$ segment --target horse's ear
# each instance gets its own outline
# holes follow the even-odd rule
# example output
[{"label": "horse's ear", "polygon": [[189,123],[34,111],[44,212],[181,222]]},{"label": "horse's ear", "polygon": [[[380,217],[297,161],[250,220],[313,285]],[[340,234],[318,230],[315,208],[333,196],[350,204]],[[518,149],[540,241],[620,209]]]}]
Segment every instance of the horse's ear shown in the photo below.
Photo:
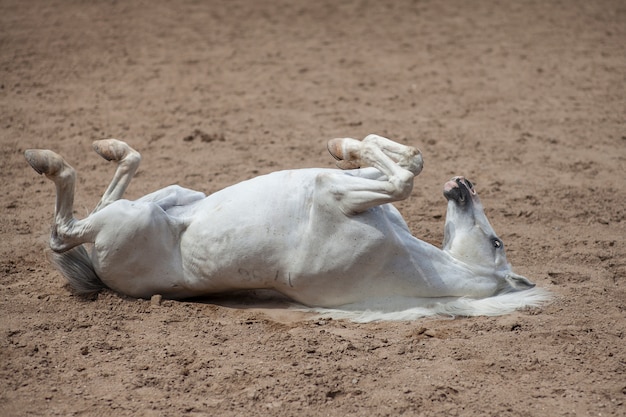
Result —
[{"label": "horse's ear", "polygon": [[535,284],[525,277],[521,275],[516,274],[510,271],[505,277],[506,281],[510,284],[513,289],[518,290],[522,290],[529,289],[535,287]]}]

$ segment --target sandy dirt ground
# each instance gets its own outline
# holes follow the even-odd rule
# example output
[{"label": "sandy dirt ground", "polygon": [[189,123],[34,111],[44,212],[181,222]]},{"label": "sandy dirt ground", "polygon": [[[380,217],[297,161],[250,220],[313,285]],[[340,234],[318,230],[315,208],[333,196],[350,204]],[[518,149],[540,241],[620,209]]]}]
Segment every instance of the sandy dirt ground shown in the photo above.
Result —
[{"label": "sandy dirt ground", "polygon": [[[626,4],[622,1],[356,1],[36,1],[0,0],[0,204],[0,415],[175,416],[187,415],[368,416],[420,415],[425,416],[626,416],[626,188]],[[78,171],[75,216],[87,216],[108,183],[114,169],[91,150],[91,141],[112,136],[126,140],[143,154],[142,166],[127,193],[130,199],[173,183],[210,193],[241,180],[279,169],[334,166],[324,144],[332,137],[362,137],[374,132],[421,148],[426,162],[410,199],[398,205],[415,235],[437,245],[442,241],[445,204],[440,188],[449,177],[460,173],[475,181],[491,222],[502,237],[515,270],[557,295],[548,307],[495,318],[436,318],[411,322],[358,324],[339,320],[323,320],[241,298],[155,304],[104,292],[92,301],[74,297],[45,258],[55,187],[28,166],[22,156],[26,148],[51,148],[64,156]]]}]

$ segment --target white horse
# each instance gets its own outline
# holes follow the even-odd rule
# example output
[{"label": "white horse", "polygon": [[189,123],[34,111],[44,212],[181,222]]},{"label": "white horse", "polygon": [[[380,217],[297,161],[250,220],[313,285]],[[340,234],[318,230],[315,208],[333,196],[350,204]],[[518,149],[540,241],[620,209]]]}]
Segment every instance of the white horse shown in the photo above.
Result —
[{"label": "white horse", "polygon": [[[114,178],[93,212],[81,221],[73,217],[75,170],[61,157],[50,150],[27,150],[24,155],[32,167],[55,183],[57,192],[55,216],[50,241],[54,263],[78,293],[91,293],[105,287],[133,297],[148,298],[158,293],[167,298],[178,299],[240,290],[265,289],[276,291],[305,306],[321,308],[327,313],[363,320],[408,319],[431,314],[474,315],[496,315],[545,302],[550,296],[524,277],[513,273],[506,259],[503,244],[489,224],[472,183],[459,175],[444,184],[444,194],[448,201],[443,250],[413,237],[399,212],[389,203],[407,198],[423,165],[421,153],[417,149],[371,134],[361,141],[347,138],[330,140],[327,147],[341,169],[306,169],[281,171],[248,180],[209,195],[172,185],[133,201],[121,199],[141,160],[139,153],[122,141],[107,139],[94,142],[94,150],[107,160],[118,162]],[[82,244],[92,244],[90,254]]]}]

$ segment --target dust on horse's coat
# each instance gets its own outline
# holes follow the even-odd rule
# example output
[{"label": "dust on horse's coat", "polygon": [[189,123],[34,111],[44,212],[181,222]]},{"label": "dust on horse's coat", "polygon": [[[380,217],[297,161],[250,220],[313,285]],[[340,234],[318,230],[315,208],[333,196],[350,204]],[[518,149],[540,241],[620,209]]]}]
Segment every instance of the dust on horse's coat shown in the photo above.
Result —
[{"label": "dust on horse's coat", "polygon": [[[280,171],[239,183],[208,196],[177,186],[169,186],[134,201],[121,199],[140,162],[140,154],[123,142],[113,139],[94,142],[95,151],[118,164],[114,178],[93,212],[83,220],[72,217],[75,171],[59,155],[47,150],[26,150],[26,159],[37,172],[45,174],[57,187],[55,218],[50,243],[58,267],[78,291],[89,292],[105,286],[126,295],[143,298],[158,294],[175,299],[247,289],[272,289],[306,306],[326,308],[326,313],[356,317],[360,311],[371,311],[360,319],[407,319],[435,313],[468,315],[503,314],[524,306],[536,306],[550,298],[546,292],[538,289],[526,278],[513,273],[504,253],[504,246],[487,220],[472,182],[458,176],[444,184],[444,194],[448,202],[443,250],[415,238],[391,202],[407,198],[423,165],[420,151],[374,134],[362,140],[332,139],[327,147],[341,169],[307,169]],[[90,254],[85,250],[84,243],[93,243]]]}]

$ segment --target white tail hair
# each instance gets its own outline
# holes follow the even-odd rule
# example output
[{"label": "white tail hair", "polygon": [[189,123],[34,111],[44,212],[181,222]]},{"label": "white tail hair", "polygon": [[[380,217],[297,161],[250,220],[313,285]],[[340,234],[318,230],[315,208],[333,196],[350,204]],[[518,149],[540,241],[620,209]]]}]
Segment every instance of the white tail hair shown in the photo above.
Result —
[{"label": "white tail hair", "polygon": [[98,292],[107,287],[97,275],[87,251],[83,245],[80,245],[61,253],[56,252],[52,252],[50,258],[51,262],[58,271],[66,278],[74,292],[80,295],[87,296]]}]

